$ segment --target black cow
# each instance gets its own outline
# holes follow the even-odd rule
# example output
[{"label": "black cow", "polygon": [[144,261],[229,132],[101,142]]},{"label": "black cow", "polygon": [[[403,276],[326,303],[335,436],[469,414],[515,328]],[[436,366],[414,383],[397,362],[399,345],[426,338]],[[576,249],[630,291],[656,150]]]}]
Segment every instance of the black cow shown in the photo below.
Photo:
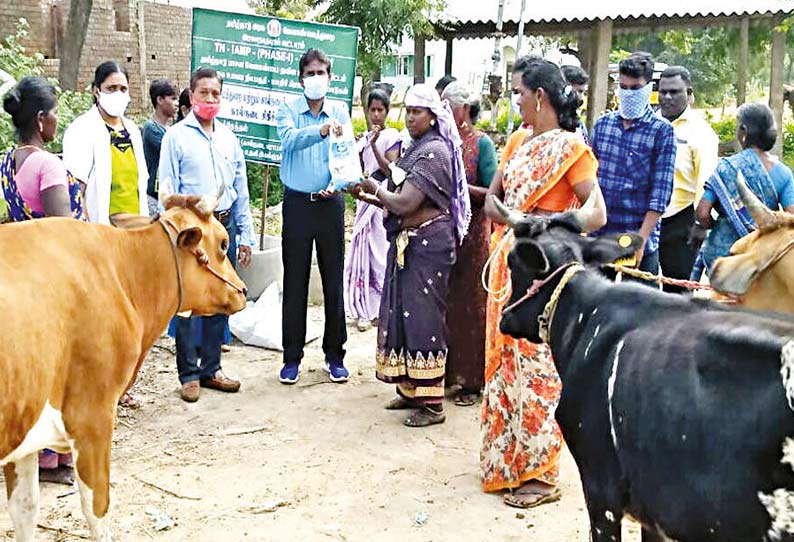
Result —
[{"label": "black cow", "polygon": [[642,541],[708,542],[793,541],[794,535],[794,411],[794,324],[790,316],[733,309],[708,301],[664,293],[637,283],[614,284],[586,266],[608,262],[634,254],[642,239],[635,235],[582,238],[576,216],[570,213],[545,221],[520,217],[500,207],[516,233],[516,244],[509,257],[514,291],[501,321],[501,332],[538,343],[547,338],[564,388],[555,416],[580,470],[594,542],[620,542],[620,520],[627,514],[642,523]]}]

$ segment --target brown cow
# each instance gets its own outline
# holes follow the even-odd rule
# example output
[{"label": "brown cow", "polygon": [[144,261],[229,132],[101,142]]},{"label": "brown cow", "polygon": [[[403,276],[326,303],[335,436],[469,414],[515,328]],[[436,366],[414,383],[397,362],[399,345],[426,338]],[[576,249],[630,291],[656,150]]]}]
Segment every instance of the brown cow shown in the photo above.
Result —
[{"label": "brown cow", "polygon": [[717,291],[738,299],[739,304],[751,309],[784,312],[794,312],[794,215],[784,212],[769,210],[755,195],[740,178],[738,184],[740,196],[759,228],[735,242],[731,248],[731,256],[717,259],[713,267],[710,279],[712,285]]},{"label": "brown cow", "polygon": [[109,542],[111,538],[108,515],[109,499],[110,449],[117,401],[134,377],[147,352],[176,312],[190,310],[195,314],[235,313],[245,306],[245,288],[225,254],[229,241],[226,231],[212,215],[218,198],[173,196],[166,202],[167,211],[143,228],[127,230],[83,223],[71,219],[51,218],[7,225],[0,227],[0,301],[7,312],[0,327],[0,462],[4,467],[10,513],[18,541],[33,542],[36,530],[39,498],[37,456],[42,447],[73,453],[83,509],[94,541]]}]

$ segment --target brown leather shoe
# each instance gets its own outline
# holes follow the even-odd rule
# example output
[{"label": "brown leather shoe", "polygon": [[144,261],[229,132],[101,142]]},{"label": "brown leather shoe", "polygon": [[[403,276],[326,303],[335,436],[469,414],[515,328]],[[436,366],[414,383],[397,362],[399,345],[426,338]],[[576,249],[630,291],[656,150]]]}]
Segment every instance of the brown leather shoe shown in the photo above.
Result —
[{"label": "brown leather shoe", "polygon": [[213,389],[224,392],[234,393],[240,389],[240,382],[236,380],[226,377],[220,370],[215,373],[214,378],[208,379],[201,379],[200,383],[201,387]]},{"label": "brown leather shoe", "polygon": [[200,393],[200,388],[199,381],[191,381],[183,384],[182,386],[180,395],[182,400],[188,402],[195,402],[199,399]]}]

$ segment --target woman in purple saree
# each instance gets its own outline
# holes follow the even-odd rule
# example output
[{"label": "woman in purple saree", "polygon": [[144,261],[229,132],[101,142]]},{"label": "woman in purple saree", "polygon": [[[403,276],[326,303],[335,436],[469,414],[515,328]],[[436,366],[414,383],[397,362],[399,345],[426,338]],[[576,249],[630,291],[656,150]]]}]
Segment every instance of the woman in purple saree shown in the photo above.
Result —
[{"label": "woman in purple saree", "polygon": [[390,244],[382,300],[379,314],[376,377],[381,381],[396,384],[397,397],[387,405],[387,409],[414,409],[403,422],[406,426],[421,427],[444,422],[443,400],[447,347],[445,317],[450,271],[456,259],[456,249],[466,234],[472,216],[461,150],[461,143],[449,105],[441,102],[434,88],[420,83],[411,88],[405,98],[406,126],[413,141],[391,172],[389,183],[385,188],[371,179],[364,179],[360,189],[387,210],[384,223]]},{"label": "woman in purple saree", "polygon": [[[378,206],[362,201],[358,201],[351,245],[345,263],[344,275],[346,312],[356,319],[358,331],[365,331],[370,328],[372,320],[377,318],[382,293],[387,253],[389,245],[383,223],[383,212]],[[369,94],[367,100],[367,114],[372,128],[359,139],[358,148],[365,174],[380,184],[385,182],[388,164],[398,158],[400,150],[400,133],[395,129],[386,127],[385,123],[390,104],[389,96],[382,89],[373,89]]]}]

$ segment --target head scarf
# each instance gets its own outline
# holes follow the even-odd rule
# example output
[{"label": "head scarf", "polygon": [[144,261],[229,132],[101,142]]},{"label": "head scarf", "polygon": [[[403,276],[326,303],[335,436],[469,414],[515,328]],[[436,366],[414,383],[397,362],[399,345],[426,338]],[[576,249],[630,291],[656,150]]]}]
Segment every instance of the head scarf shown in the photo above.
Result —
[{"label": "head scarf", "polygon": [[441,101],[437,92],[432,86],[425,84],[416,84],[408,92],[404,101],[405,107],[421,107],[429,109],[436,117],[439,134],[446,143],[450,151],[452,166],[453,193],[451,199],[451,214],[455,223],[458,240],[461,244],[468,230],[471,219],[471,207],[461,147],[462,143],[449,104]]}]

